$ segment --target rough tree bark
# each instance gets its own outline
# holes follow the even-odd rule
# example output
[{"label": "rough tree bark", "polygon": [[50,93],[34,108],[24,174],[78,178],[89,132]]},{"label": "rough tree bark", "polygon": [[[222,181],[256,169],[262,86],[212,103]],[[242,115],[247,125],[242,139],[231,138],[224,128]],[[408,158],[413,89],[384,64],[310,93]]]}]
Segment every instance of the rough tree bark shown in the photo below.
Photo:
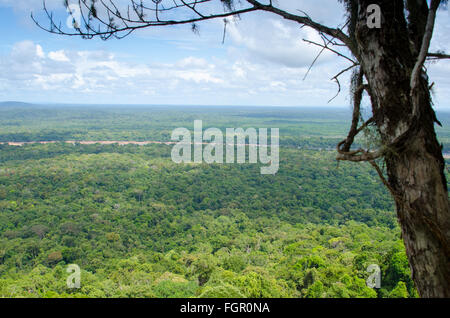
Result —
[{"label": "rough tree bark", "polygon": [[[362,70],[368,83],[372,104],[374,120],[381,136],[382,142],[387,148],[384,156],[388,175],[388,182],[395,199],[397,213],[411,268],[414,281],[421,297],[450,297],[450,213],[446,179],[444,175],[445,164],[442,153],[442,149],[437,139],[434,127],[436,119],[431,100],[427,74],[422,70],[418,87],[411,93],[411,76],[416,62],[420,44],[410,40],[408,26],[404,13],[403,1],[385,1],[363,0],[360,4],[355,31],[355,40]],[[366,7],[372,3],[378,3],[383,13],[383,26],[379,29],[368,29],[366,23]],[[424,32],[425,24],[415,25],[416,35]]]}]

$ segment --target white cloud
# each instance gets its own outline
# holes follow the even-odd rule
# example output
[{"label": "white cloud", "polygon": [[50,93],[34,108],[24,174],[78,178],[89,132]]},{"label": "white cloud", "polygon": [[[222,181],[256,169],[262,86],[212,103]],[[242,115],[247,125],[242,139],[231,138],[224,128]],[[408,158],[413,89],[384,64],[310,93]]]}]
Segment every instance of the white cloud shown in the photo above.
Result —
[{"label": "white cloud", "polygon": [[40,45],[36,45],[36,55],[40,58],[44,58],[45,56],[45,55],[41,46]]},{"label": "white cloud", "polygon": [[201,69],[213,67],[213,65],[209,64],[208,63],[205,59],[201,58],[197,58],[192,56],[188,57],[187,57],[176,63],[176,67],[181,68],[197,68]]},{"label": "white cloud", "polygon": [[27,63],[32,62],[44,57],[45,55],[41,46],[27,40],[28,41],[22,41],[15,44],[12,49],[11,55],[13,62],[20,63]]},{"label": "white cloud", "polygon": [[[16,43],[8,56],[1,57],[0,65],[4,71],[0,75],[1,84],[8,91],[14,90],[39,95],[39,91],[46,90],[45,98],[60,98],[64,96],[66,102],[77,102],[79,98],[90,98],[89,102],[121,102],[152,103],[251,104],[276,104],[281,105],[324,104],[324,95],[331,96],[335,88],[331,82],[324,80],[322,73],[333,71],[318,65],[321,71],[311,75],[307,81],[301,81],[306,68],[293,68],[280,65],[268,66],[264,63],[246,60],[245,56],[235,61],[233,57],[226,59],[187,57],[171,63],[133,63],[121,61],[116,55],[103,51],[84,51],[56,50],[45,53],[45,49],[30,41]],[[76,100],[66,100],[75,96]],[[306,99],[307,94],[313,94]]]},{"label": "white cloud", "polygon": [[[328,80],[348,64],[345,60],[335,57],[331,52],[324,52],[305,81],[303,77],[320,49],[304,42],[302,38],[322,42],[316,31],[306,28],[300,29],[299,25],[265,13],[242,15],[237,23],[228,24],[225,46],[220,45],[223,27],[222,21],[213,21],[200,25],[200,37],[179,29],[161,28],[149,29],[134,36],[134,40],[130,42],[126,60],[117,49],[117,42],[106,42],[101,49],[87,49],[88,45],[78,44],[69,47],[66,40],[50,47],[45,40],[39,40],[39,44],[31,41],[17,41],[8,54],[0,56],[0,92],[0,99],[15,99],[10,94],[16,94],[20,100],[22,96],[36,97],[38,101],[124,103],[207,104],[300,105],[324,105],[337,92],[337,85]],[[298,9],[305,11],[314,19],[329,26],[336,26],[344,22],[344,12],[336,0],[279,0],[278,5],[299,15]],[[444,61],[429,67],[431,80],[436,81],[436,100],[438,105],[448,106],[450,81],[450,62]],[[150,57],[143,62],[135,57],[136,50],[141,50],[141,41],[168,40],[176,41],[176,57],[165,58],[163,49],[150,52]],[[450,50],[450,28],[447,12],[440,12],[432,49]],[[0,0],[0,4],[23,10],[39,9],[42,2],[31,0]],[[331,104],[336,105],[348,104],[347,75],[341,78],[342,94]],[[50,4],[61,7],[61,0],[54,0]],[[221,54],[209,54],[221,50]],[[41,90],[46,90],[46,95],[41,94]],[[215,44],[214,51],[209,49]]]},{"label": "white cloud", "polygon": [[66,55],[65,56],[64,50],[60,50],[58,51],[49,52],[48,54],[48,57],[52,60],[62,62],[68,62],[70,61]]},{"label": "white cloud", "polygon": [[[244,20],[237,23],[230,23],[229,34],[233,44],[247,50],[248,59],[257,59],[269,61],[276,64],[291,67],[302,67],[311,63],[321,49],[316,46],[306,43],[303,39],[321,43],[322,41],[319,35],[314,31],[308,28],[300,29],[298,24],[285,22],[271,16],[270,18],[257,20]],[[319,62],[330,61],[332,54],[328,52],[324,52]]]}]

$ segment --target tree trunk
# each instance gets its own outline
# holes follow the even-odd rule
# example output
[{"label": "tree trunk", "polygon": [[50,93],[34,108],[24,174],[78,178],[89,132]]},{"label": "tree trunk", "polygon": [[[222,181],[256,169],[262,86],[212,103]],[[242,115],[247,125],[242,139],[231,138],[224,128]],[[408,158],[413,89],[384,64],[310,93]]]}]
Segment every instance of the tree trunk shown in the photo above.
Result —
[{"label": "tree trunk", "polygon": [[433,143],[437,144],[435,134],[424,129],[420,133],[406,150],[397,155],[391,155],[386,159],[390,185],[400,196],[395,198],[398,218],[402,229],[402,233],[412,272],[412,276],[421,297],[450,297],[450,259],[449,255],[450,225],[450,217],[446,184],[443,184],[442,175],[442,154],[428,148],[428,144]]},{"label": "tree trunk", "polygon": [[[446,179],[444,173],[445,164],[442,154],[442,149],[437,140],[434,127],[436,119],[432,106],[428,85],[428,79],[424,71],[421,77],[420,89],[411,94],[410,80],[417,56],[408,34],[408,28],[404,13],[403,1],[393,0],[380,1],[368,0],[361,0],[355,32],[355,40],[362,69],[368,82],[373,114],[383,145],[387,146],[385,157],[389,184],[394,196],[399,221],[414,281],[421,297],[450,297],[450,213]],[[379,3],[383,16],[381,29],[368,29],[366,22],[366,7],[372,3]]]}]

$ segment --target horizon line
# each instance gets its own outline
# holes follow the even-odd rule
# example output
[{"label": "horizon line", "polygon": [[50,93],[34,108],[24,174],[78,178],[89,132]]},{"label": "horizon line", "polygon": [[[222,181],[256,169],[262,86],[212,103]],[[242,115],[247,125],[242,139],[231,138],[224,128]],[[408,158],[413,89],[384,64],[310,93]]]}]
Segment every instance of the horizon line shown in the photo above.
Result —
[{"label": "horizon line", "polygon": [[[81,103],[59,102],[35,102],[13,101],[0,101],[0,106],[5,105],[9,103],[14,104],[20,104],[32,106],[100,106],[104,107],[109,106],[115,107],[120,106],[126,106],[149,107],[147,106],[160,107],[237,107],[274,108],[325,108],[346,109],[350,109],[351,105],[282,105],[254,105],[226,104],[158,104],[132,103],[128,104],[124,103]],[[450,106],[441,106],[433,108],[436,110],[446,110],[450,111]]]},{"label": "horizon line", "polygon": [[134,106],[173,106],[196,107],[273,107],[296,108],[312,108],[316,107],[327,108],[344,108],[351,107],[348,105],[286,105],[266,105],[246,104],[248,105],[242,104],[175,104],[167,103],[169,104],[135,103],[83,103],[61,102],[35,102],[13,101],[0,101],[0,105],[2,104],[4,105],[9,103],[13,104],[36,105],[68,106]]}]

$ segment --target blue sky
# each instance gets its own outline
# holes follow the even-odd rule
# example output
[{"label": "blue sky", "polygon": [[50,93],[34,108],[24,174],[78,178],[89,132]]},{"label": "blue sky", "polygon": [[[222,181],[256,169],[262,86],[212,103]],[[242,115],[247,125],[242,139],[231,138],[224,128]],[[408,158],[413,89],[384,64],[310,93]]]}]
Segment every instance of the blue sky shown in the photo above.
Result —
[{"label": "blue sky", "polygon": [[[269,14],[245,14],[240,21],[229,25],[225,44],[221,44],[223,27],[222,21],[213,21],[200,24],[200,36],[191,32],[189,26],[147,29],[135,33],[125,39],[104,41],[97,39],[87,40],[50,34],[38,29],[30,19],[30,11],[40,14],[41,0],[0,0],[0,100],[16,100],[29,102],[76,103],[234,105],[307,106],[344,106],[349,105],[347,77],[342,77],[342,93],[331,104],[326,103],[336,92],[336,86],[330,79],[348,63],[328,53],[323,55],[307,78],[303,80],[305,72],[317,53],[317,48],[302,42],[303,38],[317,40],[319,36],[315,32]],[[316,19],[331,26],[342,23],[344,12],[336,0],[285,0],[277,1],[289,10],[302,9]],[[443,61],[438,64],[429,66],[431,80],[435,82],[435,103],[437,108],[450,108],[450,61]],[[450,52],[450,16],[445,10],[439,13],[433,48]],[[50,8],[55,9],[65,23],[66,14],[61,0],[48,0]]]}]

